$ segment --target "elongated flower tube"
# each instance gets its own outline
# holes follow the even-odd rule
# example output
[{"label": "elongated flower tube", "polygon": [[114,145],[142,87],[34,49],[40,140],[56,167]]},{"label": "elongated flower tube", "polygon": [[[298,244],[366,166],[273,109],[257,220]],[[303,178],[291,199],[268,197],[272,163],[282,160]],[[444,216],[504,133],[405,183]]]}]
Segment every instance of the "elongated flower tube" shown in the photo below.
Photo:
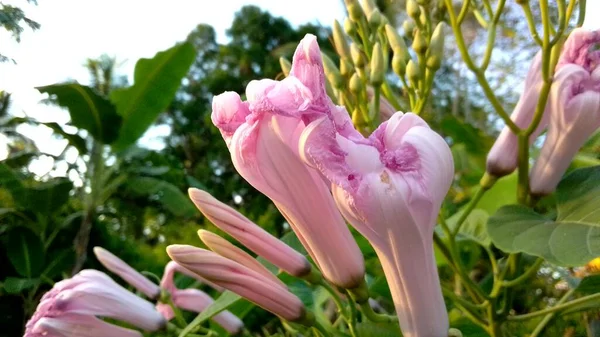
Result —
[{"label": "elongated flower tube", "polygon": [[530,173],[530,189],[532,194],[539,195],[546,195],[553,192],[576,154],[586,141],[600,126],[600,66],[591,73],[583,67],[573,65],[566,65],[556,73],[549,100],[550,110],[550,122],[548,132],[540,154],[535,163]]},{"label": "elongated flower tube", "polygon": [[250,255],[223,238],[211,232],[204,230],[199,230],[198,235],[205,245],[214,252],[224,257],[239,263],[259,273],[277,283],[280,283],[281,286],[286,286],[258,261]]},{"label": "elongated flower tube", "polygon": [[311,266],[307,259],[301,254],[257,225],[229,206],[221,202],[208,193],[198,189],[190,188],[188,192],[191,199],[200,211],[216,226],[230,235],[249,249],[284,271],[294,276],[301,277],[308,275],[311,271]]},{"label": "elongated flower tube", "polygon": [[154,299],[160,295],[160,288],[156,284],[134,269],[125,262],[107,250],[101,247],[94,247],[94,253],[103,266],[120,277],[136,289],[144,294],[149,298]]},{"label": "elongated flower tube", "polygon": [[308,125],[301,135],[300,150],[306,162],[318,168],[334,184],[333,193],[338,206],[348,221],[369,240],[377,253],[388,281],[404,337],[447,337],[449,325],[433,253],[433,232],[441,204],[452,182],[454,169],[451,152],[443,138],[429,128],[425,121],[414,114],[397,112],[368,138],[358,138],[352,133],[350,139],[337,131],[331,117],[322,117]]},{"label": "elongated flower tube", "polygon": [[258,190],[270,198],[288,221],[291,227],[328,280],[342,288],[354,288],[364,285],[364,260],[358,247],[338,210],[327,185],[317,171],[303,164],[298,155],[298,144],[299,136],[308,121],[297,118],[299,109],[307,114],[319,112],[323,106],[334,108],[326,93],[324,73],[320,50],[313,35],[307,35],[300,43],[295,52],[290,76],[279,82],[270,80],[252,81],[246,89],[247,102],[242,102],[238,94],[229,92],[216,96],[213,100],[212,121],[220,130],[231,152],[233,164],[242,177]]},{"label": "elongated flower tube", "polygon": [[[119,329],[115,327],[103,325],[104,322],[95,320],[95,316],[116,319],[148,331],[157,331],[166,325],[164,318],[154,309],[153,304],[135,295],[119,285],[103,273],[91,270],[84,270],[70,279],[58,282],[53,289],[43,296],[34,314],[26,326],[25,336],[45,336],[49,334],[60,336],[70,328],[77,324],[74,317],[81,317],[81,325],[90,327],[90,337],[99,329],[104,328],[108,331],[114,331],[116,336],[140,336],[126,329]],[[65,336],[80,336],[73,332]],[[84,335],[82,331],[81,336],[89,336]]]},{"label": "elongated flower tube", "polygon": [[138,331],[120,327],[103,321],[93,316],[74,314],[66,314],[59,317],[42,317],[26,331],[24,337],[104,337],[108,336],[115,337],[143,337],[143,335]]},{"label": "elongated flower tube", "polygon": [[268,311],[289,321],[300,321],[306,318],[306,311],[300,299],[293,294],[286,288],[261,274],[234,261],[230,260],[210,251],[186,245],[172,245],[167,247],[167,254],[175,261],[186,268],[219,285],[245,298]]},{"label": "elongated flower tube", "polygon": [[[210,306],[214,301],[209,295],[200,290],[191,288],[189,289],[174,289],[171,293],[171,299],[176,307],[188,311],[199,313],[203,312],[206,308]],[[212,317],[212,320],[216,322],[231,334],[233,335],[238,333],[243,329],[244,325],[240,319],[229,311],[225,310]],[[167,320],[171,320],[175,315],[171,307],[167,304],[159,303],[157,309]]]},{"label": "elongated flower tube", "polygon": [[209,281],[197,274],[185,268],[173,261],[169,261],[166,266],[161,281],[160,286],[164,289],[170,291],[176,288],[174,282],[174,276],[176,272],[183,274],[187,276],[195,279],[201,283],[208,285],[214,289],[220,292],[224,290],[223,288]]}]

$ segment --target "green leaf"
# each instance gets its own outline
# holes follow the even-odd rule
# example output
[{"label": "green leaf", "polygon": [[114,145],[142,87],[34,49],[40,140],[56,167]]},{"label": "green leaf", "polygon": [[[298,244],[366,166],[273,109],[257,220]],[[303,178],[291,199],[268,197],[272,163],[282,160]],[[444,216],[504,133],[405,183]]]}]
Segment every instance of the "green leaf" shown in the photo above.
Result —
[{"label": "green leaf", "polygon": [[281,240],[295,250],[306,256],[308,254],[306,250],[296,235],[293,231],[291,231],[281,236]]},{"label": "green leaf", "polygon": [[187,42],[158,53],[151,59],[140,59],[136,64],[134,75],[134,85],[128,88],[114,90],[111,94],[111,100],[116,105],[117,111],[123,118],[123,123],[117,141],[112,145],[116,149],[121,150],[134,143],[150,126],[161,112],[165,110],[173,99],[182,79],[187,73],[195,58],[195,48]]},{"label": "green leaf", "polygon": [[518,203],[517,202],[516,194],[517,196],[518,175],[514,173],[498,180],[491,189],[487,191],[478,203],[476,208],[486,211],[488,215],[493,214],[501,207],[506,205]]},{"label": "green leaf", "polygon": [[7,277],[3,282],[3,287],[8,294],[19,294],[25,290],[29,289],[39,284],[40,280],[39,279],[23,278]]},{"label": "green leaf", "polygon": [[135,177],[128,180],[127,183],[128,188],[134,193],[139,195],[150,196],[157,199],[165,208],[177,216],[190,217],[197,215],[197,209],[184,193],[178,189],[179,188],[172,184],[162,180],[150,177]]},{"label": "green leaf", "polygon": [[49,215],[54,213],[69,201],[69,194],[74,184],[68,178],[56,178],[54,179],[26,189],[26,198],[21,201],[21,206],[43,215]]},{"label": "green leaf", "polygon": [[0,188],[7,190],[11,195],[14,202],[18,204],[25,196],[26,192],[21,182],[16,175],[6,164],[0,163]]},{"label": "green leaf", "polygon": [[71,117],[71,121],[73,125],[79,128],[87,130],[96,140],[106,144],[113,142],[117,138],[121,122],[121,118],[117,113],[115,107],[111,102],[97,94],[91,88],[75,83],[59,84],[35,88],[41,92],[56,96],[56,100],[59,105],[68,109]]},{"label": "green leaf", "polygon": [[10,231],[7,236],[5,244],[6,253],[10,261],[17,272],[24,277],[30,278],[39,276],[44,266],[45,255],[43,249],[43,244],[39,237],[29,230],[21,226]]},{"label": "green leaf", "polygon": [[505,206],[490,218],[487,226],[489,235],[496,246],[506,252],[522,252],[541,257],[554,264],[562,266],[578,266],[584,264],[600,255],[600,214],[598,204],[600,197],[600,166],[575,170],[560,182],[556,193],[557,205],[557,217],[555,221],[545,217],[526,207],[518,205]]},{"label": "green leaf", "polygon": [[11,168],[21,168],[26,166],[30,163],[32,159],[36,157],[38,154],[34,152],[27,152],[23,151],[15,154],[12,154],[8,157],[3,160],[1,162]]},{"label": "green leaf", "polygon": [[[488,246],[491,244],[491,240],[488,235],[486,226],[489,216],[487,212],[480,209],[474,209],[467,217],[459,230],[459,234],[466,238],[475,242],[483,246]],[[465,210],[461,210],[446,220],[449,227],[453,230],[457,227],[457,222]]]},{"label": "green leaf", "polygon": [[87,146],[85,140],[80,136],[76,134],[67,133],[59,124],[52,122],[46,123],[39,123],[46,126],[53,130],[56,133],[60,135],[68,141],[70,145],[71,145],[77,149],[80,155],[87,154]]},{"label": "green leaf", "polygon": [[193,321],[199,324],[207,320],[221,312],[238,301],[242,299],[239,295],[230,291],[226,290],[215,301],[197,316]]},{"label": "green leaf", "polygon": [[364,321],[357,324],[356,328],[358,336],[365,337],[398,337],[402,336],[398,323],[377,323],[368,321]]},{"label": "green leaf", "polygon": [[600,292],[600,275],[591,275],[582,279],[579,283],[575,290],[577,292],[584,295],[593,294]]}]

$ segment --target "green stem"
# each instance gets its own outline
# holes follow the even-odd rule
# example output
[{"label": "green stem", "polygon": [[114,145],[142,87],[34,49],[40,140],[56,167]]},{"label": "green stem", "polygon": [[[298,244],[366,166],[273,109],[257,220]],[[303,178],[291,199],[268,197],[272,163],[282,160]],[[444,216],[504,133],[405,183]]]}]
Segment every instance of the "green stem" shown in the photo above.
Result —
[{"label": "green stem", "polygon": [[342,300],[337,292],[326,280],[322,279],[321,280],[319,284],[320,285],[330,294],[340,313],[342,317],[346,318],[348,317],[348,313],[346,312],[345,307]]},{"label": "green stem", "polygon": [[524,1],[521,6],[522,6],[528,25],[530,32],[531,35],[537,44],[541,46],[542,45],[542,41],[538,34],[534,18],[529,5],[529,1]]},{"label": "green stem", "polygon": [[456,227],[452,233],[452,236],[456,236],[459,233],[460,229],[470,214],[475,208],[485,193],[488,189],[481,187],[480,187],[475,194],[468,204],[467,207],[461,215],[457,222],[457,223]]},{"label": "green stem", "polygon": [[373,129],[375,129],[379,124],[381,120],[380,111],[381,86],[375,86],[374,89],[374,98],[373,96],[374,102],[373,101],[374,110],[373,115],[370,121],[370,123]]},{"label": "green stem", "polygon": [[528,279],[532,276],[535,275],[544,261],[542,258],[537,258],[535,262],[522,274],[518,277],[512,280],[506,280],[502,281],[502,286],[506,288],[513,287],[518,285],[522,283]]},{"label": "green stem", "polygon": [[456,295],[450,290],[444,287],[442,287],[443,294],[447,297],[451,298],[455,306],[457,306],[462,311],[464,315],[474,323],[485,329],[487,328],[487,323],[478,313],[478,308],[474,305]]},{"label": "green stem", "polygon": [[[579,15],[578,19],[577,26],[580,27],[582,26],[585,20],[586,8],[586,0],[579,0]],[[575,0],[571,0],[573,1]]]},{"label": "green stem", "polygon": [[[530,337],[535,337],[539,336],[549,322],[554,318],[555,314],[556,313],[549,313],[541,320],[535,328]],[[556,305],[561,305],[567,301],[570,296],[574,293],[574,289],[571,289],[565,293],[557,302]]]},{"label": "green stem", "polygon": [[313,327],[323,336],[326,337],[330,337],[331,335],[323,325],[317,320],[315,322]]},{"label": "green stem", "polygon": [[170,297],[169,296],[167,303],[171,308],[173,311],[175,315],[175,319],[176,321],[179,325],[182,328],[186,327],[187,323],[183,317],[182,313],[181,312],[178,307],[177,308]]},{"label": "green stem", "polygon": [[525,205],[527,202],[527,198],[529,194],[529,141],[527,136],[523,135],[518,135],[518,154],[519,158],[518,163],[518,177],[517,198],[519,203]]},{"label": "green stem", "polygon": [[[359,337],[356,331],[357,313],[356,304],[352,302],[350,304],[350,318],[348,322],[348,326],[350,333],[352,337]],[[347,296],[351,296],[349,292]]]},{"label": "green stem", "polygon": [[599,301],[600,299],[600,293],[595,293],[595,294],[579,298],[572,301],[566,303],[558,304],[550,308],[545,309],[530,313],[521,315],[512,316],[508,316],[508,320],[515,321],[521,321],[552,313],[555,313],[567,310],[577,306]]},{"label": "green stem", "polygon": [[488,67],[491,59],[493,48],[495,44],[497,25],[499,21],[505,5],[505,0],[500,0],[497,5],[496,11],[493,17],[491,22],[487,28],[488,30],[488,36],[486,50],[484,56],[483,61],[480,67],[484,72]]},{"label": "green stem", "polygon": [[369,303],[369,301],[359,304],[362,312],[367,319],[373,322],[397,322],[398,320],[396,316],[381,314],[374,312]]}]

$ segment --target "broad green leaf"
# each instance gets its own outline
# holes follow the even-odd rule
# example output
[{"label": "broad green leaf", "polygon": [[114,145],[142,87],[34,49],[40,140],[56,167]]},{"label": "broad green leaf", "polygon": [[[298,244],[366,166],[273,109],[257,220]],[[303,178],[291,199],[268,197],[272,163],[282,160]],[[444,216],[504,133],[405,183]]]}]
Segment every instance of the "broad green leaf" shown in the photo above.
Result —
[{"label": "broad green leaf", "polygon": [[306,250],[296,235],[292,230],[281,237],[281,240],[295,250],[306,256],[308,254]]},{"label": "broad green leaf", "polygon": [[[489,215],[486,211],[479,209],[474,209],[467,217],[461,227],[460,226],[459,234],[470,240],[471,240],[483,246],[488,246],[491,244],[491,240],[488,236],[486,226]],[[458,226],[457,222],[465,210],[461,210],[446,220],[449,227],[453,230]]]},{"label": "broad green leaf", "polygon": [[488,190],[477,204],[477,208],[486,211],[490,215],[495,213],[499,208],[503,206],[517,203],[516,193],[517,191],[518,175],[514,173],[498,180],[490,190]]},{"label": "broad green leaf", "polygon": [[39,276],[44,266],[45,255],[43,248],[43,244],[39,237],[29,230],[22,227],[11,230],[8,234],[5,243],[6,254],[15,269],[21,276],[30,278]]},{"label": "broad green leaf", "polygon": [[70,145],[71,145],[77,149],[80,155],[87,154],[87,146],[85,140],[80,136],[76,134],[67,133],[59,124],[52,122],[47,123],[39,123],[46,126],[52,129],[56,133],[60,135],[68,141]]},{"label": "broad green leaf", "polygon": [[3,282],[3,287],[5,291],[9,294],[19,294],[25,290],[29,289],[39,284],[40,280],[38,279],[27,278],[23,278],[7,277]]},{"label": "broad green leaf", "polygon": [[14,154],[13,154],[1,161],[4,164],[11,168],[21,168],[26,166],[30,163],[32,159],[36,157],[38,154],[34,152],[23,152],[25,151]]},{"label": "broad green leaf", "polygon": [[19,205],[19,201],[24,199],[26,194],[26,190],[17,176],[6,164],[0,163],[0,188],[7,190],[11,195],[15,203]]},{"label": "broad green leaf", "polygon": [[134,85],[128,88],[114,90],[111,94],[111,100],[116,106],[117,111],[123,118],[123,123],[117,140],[113,144],[113,148],[121,150],[136,142],[150,126],[161,112],[165,110],[173,99],[182,79],[187,73],[195,58],[195,48],[187,42],[158,53],[151,59],[140,59],[136,64],[134,74]]},{"label": "broad green leaf", "polygon": [[121,122],[121,118],[117,113],[115,107],[111,102],[97,94],[91,88],[75,83],[70,83],[66,84],[58,84],[35,88],[42,92],[56,97],[56,100],[59,105],[68,109],[71,119],[71,123],[76,127],[87,130],[96,140],[106,144],[113,142],[117,138]]},{"label": "broad green leaf", "polygon": [[365,321],[358,323],[356,327],[357,334],[362,337],[398,337],[402,336],[398,323],[378,323],[372,322],[365,320]]},{"label": "broad green leaf", "polygon": [[582,279],[581,280],[575,289],[575,291],[581,294],[587,295],[588,294],[592,294],[600,292],[600,275],[598,274],[596,275],[591,275],[586,277]]},{"label": "broad green leaf", "polygon": [[151,196],[157,200],[168,210],[177,216],[190,217],[197,215],[197,209],[189,199],[179,188],[172,184],[162,180],[150,177],[135,177],[127,181],[128,188],[134,193],[140,195]]},{"label": "broad green leaf", "polygon": [[487,227],[492,240],[497,247],[507,252],[522,252],[545,258],[548,262],[562,266],[578,266],[584,264],[600,255],[600,209],[598,205],[600,198],[600,166],[575,170],[560,182],[556,193],[557,205],[557,219],[553,220],[543,216],[526,207],[518,205],[512,205],[503,207],[489,219]]},{"label": "broad green leaf", "polygon": [[45,215],[49,215],[59,210],[62,206],[68,202],[69,198],[69,194],[74,184],[67,178],[57,178],[26,189],[26,197],[22,202],[21,207],[29,209],[39,214]]}]

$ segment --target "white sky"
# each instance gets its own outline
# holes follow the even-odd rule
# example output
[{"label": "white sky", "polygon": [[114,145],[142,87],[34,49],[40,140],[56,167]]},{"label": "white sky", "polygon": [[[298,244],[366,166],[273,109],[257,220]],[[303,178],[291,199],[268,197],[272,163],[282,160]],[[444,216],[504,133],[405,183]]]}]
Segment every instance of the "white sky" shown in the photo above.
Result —
[{"label": "white sky", "polygon": [[[344,13],[341,0],[305,0],[301,1],[281,0],[173,0],[169,1],[147,0],[38,0],[38,6],[30,5],[24,0],[6,0],[2,2],[22,7],[28,16],[41,24],[41,29],[35,32],[25,29],[21,43],[15,43],[8,32],[0,31],[0,53],[15,59],[18,64],[0,63],[0,89],[13,93],[11,112],[16,115],[27,115],[43,121],[54,121],[63,124],[68,121],[68,114],[58,108],[37,104],[43,97],[33,87],[51,84],[73,79],[84,84],[89,83],[89,76],[83,66],[85,59],[97,57],[104,53],[126,61],[118,72],[122,74],[127,74],[132,82],[133,68],[137,59],[152,56],[158,51],[166,49],[183,39],[199,23],[210,24],[216,29],[219,42],[226,42],[225,30],[230,26],[236,12],[245,4],[255,4],[277,16],[283,16],[294,25],[310,22],[331,25],[334,19],[343,20]],[[65,144],[51,139],[50,129],[23,126],[20,130],[35,140],[42,152],[57,154]],[[600,20],[596,19],[600,11],[600,0],[588,0],[586,27],[600,29]],[[146,137],[150,143],[153,137],[163,135],[165,130],[156,129]],[[0,134],[0,158],[4,158],[6,150],[2,143],[6,140]]]}]

